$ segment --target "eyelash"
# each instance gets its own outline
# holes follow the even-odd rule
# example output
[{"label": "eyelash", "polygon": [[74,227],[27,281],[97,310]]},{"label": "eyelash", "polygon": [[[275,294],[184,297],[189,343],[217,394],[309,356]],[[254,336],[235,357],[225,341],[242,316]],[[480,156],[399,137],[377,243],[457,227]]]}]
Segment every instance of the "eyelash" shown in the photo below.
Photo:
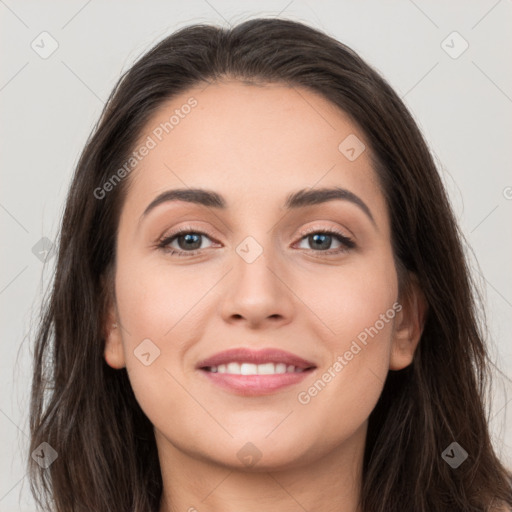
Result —
[{"label": "eyelash", "polygon": [[[198,249],[190,251],[185,251],[173,249],[168,247],[170,243],[180,236],[187,234],[193,234],[205,236],[211,239],[213,238],[210,234],[200,231],[188,226],[185,226],[168,236],[163,237],[157,242],[156,247],[169,255],[182,257],[193,256],[200,253],[203,249]],[[333,235],[345,246],[334,250],[317,251],[312,249],[310,251],[318,253],[323,256],[334,255],[345,253],[357,247],[353,240],[334,228],[328,229],[318,229],[312,228],[301,233],[301,237],[299,241],[312,234],[318,234]]]}]

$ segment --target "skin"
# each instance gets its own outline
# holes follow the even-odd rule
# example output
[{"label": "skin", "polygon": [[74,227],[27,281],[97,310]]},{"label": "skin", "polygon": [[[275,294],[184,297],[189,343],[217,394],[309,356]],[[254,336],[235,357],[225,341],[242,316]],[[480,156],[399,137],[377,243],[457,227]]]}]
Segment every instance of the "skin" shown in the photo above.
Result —
[{"label": "skin", "polygon": [[[388,208],[370,160],[370,149],[360,128],[324,98],[308,90],[276,85],[253,85],[227,80],[188,90],[160,107],[140,136],[140,142],[193,96],[199,103],[129,174],[130,185],[120,218],[115,276],[115,300],[104,323],[107,333],[104,358],[112,368],[126,368],[138,402],[154,426],[164,486],[160,511],[220,511],[301,510],[357,512],[368,418],[381,393],[388,370],[398,370],[410,364],[423,328],[426,301],[413,281],[406,296],[400,298],[392,249]],[[232,347],[281,348],[315,363],[318,368],[301,383],[264,396],[244,397],[213,385],[195,366],[199,360]],[[398,300],[403,307],[307,405],[298,402],[298,393],[311,387],[364,330],[372,325]],[[350,202],[337,200],[288,212],[282,209],[286,196],[299,188],[344,187],[360,197],[372,211],[375,226],[360,208]],[[138,222],[147,205],[164,190],[189,187],[211,188],[225,197],[228,207],[225,212],[180,201],[163,203]],[[207,230],[198,255],[179,257],[155,248],[158,239],[188,225],[199,231]],[[301,232],[309,227],[321,229],[337,228],[356,242],[356,249],[327,257]],[[339,143],[352,133],[366,144],[366,150],[352,162],[338,150]],[[147,337],[160,349],[160,355],[147,367],[133,354],[138,345]],[[255,239],[264,252],[249,264],[235,250],[248,235]],[[236,454],[250,441],[262,457],[250,468]],[[175,239],[172,247],[186,252],[186,244]],[[333,237],[329,252],[343,246]]]}]

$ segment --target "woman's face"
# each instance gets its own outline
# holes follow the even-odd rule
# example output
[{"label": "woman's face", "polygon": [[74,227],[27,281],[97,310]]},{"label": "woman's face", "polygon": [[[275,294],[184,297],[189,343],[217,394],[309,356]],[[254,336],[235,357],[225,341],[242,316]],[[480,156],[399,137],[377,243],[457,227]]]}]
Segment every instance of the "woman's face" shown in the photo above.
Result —
[{"label": "woman's face", "polygon": [[[120,218],[115,279],[116,306],[107,320],[120,326],[109,330],[105,351],[106,362],[117,369],[125,366],[138,402],[154,426],[159,450],[183,454],[233,467],[282,468],[311,462],[364,438],[368,416],[376,404],[389,369],[398,369],[410,363],[414,348],[399,299],[387,207],[370,159],[370,149],[360,129],[326,100],[308,90],[275,85],[257,86],[228,81],[188,90],[159,109],[139,138],[136,168],[129,174],[130,185]],[[222,199],[206,203],[161,197],[164,192],[201,189]],[[242,350],[208,362],[211,357],[233,348]],[[337,188],[339,195],[316,195],[320,190]],[[185,232],[173,239],[179,228]],[[157,247],[166,238],[166,247]]]}]

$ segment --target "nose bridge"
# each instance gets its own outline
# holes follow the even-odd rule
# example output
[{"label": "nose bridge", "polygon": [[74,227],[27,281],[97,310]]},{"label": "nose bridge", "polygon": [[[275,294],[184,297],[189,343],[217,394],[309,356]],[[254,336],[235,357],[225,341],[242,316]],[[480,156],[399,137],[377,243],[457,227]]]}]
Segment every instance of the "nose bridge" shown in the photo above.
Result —
[{"label": "nose bridge", "polygon": [[[240,270],[244,268],[243,264],[248,265],[249,274],[253,274],[256,268],[256,272],[262,272],[266,265],[279,264],[275,261],[279,252],[276,244],[274,220],[269,213],[269,206],[253,201],[244,204],[238,212],[238,221],[236,225],[236,233],[240,235],[240,240],[235,245],[234,249],[241,261],[236,260]],[[256,263],[255,268],[251,267]]]},{"label": "nose bridge", "polygon": [[291,293],[285,283],[286,277],[280,275],[285,272],[281,263],[278,249],[271,231],[263,229],[245,231],[250,233],[235,248],[234,266],[222,309],[225,319],[242,317],[251,323],[257,323],[269,318],[290,318],[292,311]]},{"label": "nose bridge", "polygon": [[260,293],[270,293],[274,294],[279,293],[275,275],[269,268],[279,267],[279,253],[274,246],[274,241],[268,232],[260,231],[257,233],[253,230],[254,235],[248,235],[236,246],[235,250],[237,257],[235,260],[235,278],[238,282],[237,289],[256,295]]}]

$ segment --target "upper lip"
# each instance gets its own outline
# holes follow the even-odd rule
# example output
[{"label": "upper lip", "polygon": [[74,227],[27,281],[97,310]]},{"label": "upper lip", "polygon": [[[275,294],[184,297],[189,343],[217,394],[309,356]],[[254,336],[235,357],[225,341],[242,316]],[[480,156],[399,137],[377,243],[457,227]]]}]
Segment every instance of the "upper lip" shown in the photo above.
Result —
[{"label": "upper lip", "polygon": [[314,363],[306,360],[292,353],[278,349],[269,348],[260,350],[253,350],[241,347],[227,350],[217,353],[210,357],[201,361],[197,364],[196,368],[202,368],[216,366],[232,362],[260,364],[269,363],[282,363],[304,369],[311,367],[315,367]]}]

